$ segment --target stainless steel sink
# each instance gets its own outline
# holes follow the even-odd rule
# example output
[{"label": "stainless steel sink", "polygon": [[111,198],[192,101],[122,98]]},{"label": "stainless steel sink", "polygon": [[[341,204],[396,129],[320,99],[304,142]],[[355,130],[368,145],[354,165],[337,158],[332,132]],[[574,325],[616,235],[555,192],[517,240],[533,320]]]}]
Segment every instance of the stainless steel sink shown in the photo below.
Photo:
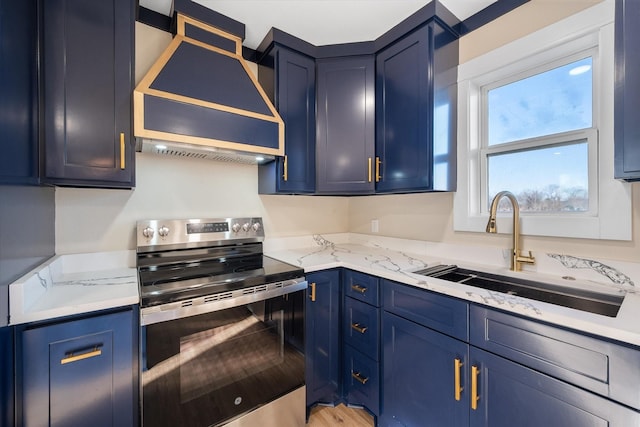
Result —
[{"label": "stainless steel sink", "polygon": [[413,272],[422,275],[490,290],[540,301],[615,318],[623,301],[624,296],[607,294],[586,290],[565,287],[523,279],[460,268],[455,265],[440,265],[435,267]]}]

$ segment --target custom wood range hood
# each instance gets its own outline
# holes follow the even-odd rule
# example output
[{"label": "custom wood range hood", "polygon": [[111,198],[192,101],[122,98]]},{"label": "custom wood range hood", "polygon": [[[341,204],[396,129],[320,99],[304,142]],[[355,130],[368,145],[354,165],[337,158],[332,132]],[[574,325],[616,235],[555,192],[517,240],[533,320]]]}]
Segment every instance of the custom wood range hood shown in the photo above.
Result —
[{"label": "custom wood range hood", "polygon": [[176,35],[170,44],[134,90],[134,134],[136,138],[136,150],[161,154],[250,163],[264,162],[284,153],[284,123],[242,57],[242,39],[199,20],[183,14],[178,10],[175,15]]}]

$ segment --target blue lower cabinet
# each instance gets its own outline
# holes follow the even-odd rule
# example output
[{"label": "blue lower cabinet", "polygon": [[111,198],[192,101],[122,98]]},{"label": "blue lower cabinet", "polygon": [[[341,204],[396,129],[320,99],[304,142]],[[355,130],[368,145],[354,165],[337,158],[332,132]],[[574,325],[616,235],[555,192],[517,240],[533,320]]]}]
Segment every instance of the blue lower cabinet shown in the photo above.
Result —
[{"label": "blue lower cabinet", "polygon": [[41,426],[106,427],[115,426],[122,427],[138,425],[137,309],[129,310],[51,324],[29,326],[18,331],[17,342],[18,389],[20,394],[18,423],[24,426]]},{"label": "blue lower cabinet", "polygon": [[379,394],[380,390],[379,371],[379,365],[377,361],[369,357],[348,345],[344,345],[344,356],[343,383],[345,400],[350,405],[361,406],[365,407],[376,416],[379,414]]},{"label": "blue lower cabinet", "polygon": [[317,403],[337,403],[341,396],[340,381],[340,270],[326,270],[305,275],[309,285],[307,291],[305,336],[305,346],[306,364],[305,371],[307,408]]},{"label": "blue lower cabinet", "polygon": [[[465,343],[390,313],[382,312],[383,363],[382,374],[382,408],[379,420],[379,426],[430,426],[462,427],[469,425],[469,389],[467,363],[469,346]],[[460,390],[459,397],[456,393],[456,386]]]},{"label": "blue lower cabinet", "polygon": [[[471,377],[475,376],[477,388],[476,398],[477,408],[471,409],[470,427],[587,427],[594,426],[631,427],[640,425],[640,413],[594,394],[490,353],[471,347],[470,353],[471,369]],[[475,399],[471,385],[471,402]]]},{"label": "blue lower cabinet", "polygon": [[361,302],[352,298],[346,297],[344,301],[343,322],[343,339],[345,343],[352,346],[373,359],[377,361],[379,358],[379,312],[378,308]]},{"label": "blue lower cabinet", "polygon": [[0,426],[14,426],[14,417],[13,380],[14,376],[13,363],[13,327],[0,327],[0,417]]}]

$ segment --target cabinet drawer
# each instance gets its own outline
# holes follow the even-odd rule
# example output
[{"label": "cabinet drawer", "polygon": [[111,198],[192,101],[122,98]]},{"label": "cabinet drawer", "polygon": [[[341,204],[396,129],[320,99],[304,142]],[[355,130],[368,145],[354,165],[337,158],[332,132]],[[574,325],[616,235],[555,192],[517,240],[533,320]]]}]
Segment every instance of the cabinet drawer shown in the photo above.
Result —
[{"label": "cabinet drawer", "polygon": [[471,326],[470,335],[471,344],[560,379],[579,386],[640,410],[640,372],[637,368],[640,364],[640,350],[634,348],[596,338],[477,306],[472,306],[470,313]]},{"label": "cabinet drawer", "polygon": [[373,359],[379,360],[379,313],[377,308],[354,299],[347,297],[345,299],[343,323],[343,330],[344,342],[352,346]]},{"label": "cabinet drawer", "polygon": [[343,384],[346,401],[350,405],[361,405],[367,407],[376,417],[379,413],[379,364],[374,360],[370,358],[348,345],[344,347],[345,356]]},{"label": "cabinet drawer", "polygon": [[462,301],[418,288],[389,281],[384,279],[382,282],[384,310],[461,340],[468,341],[468,315],[469,305]]},{"label": "cabinet drawer", "polygon": [[370,304],[375,306],[379,306],[379,280],[377,277],[350,270],[344,270],[344,294],[348,296]]}]

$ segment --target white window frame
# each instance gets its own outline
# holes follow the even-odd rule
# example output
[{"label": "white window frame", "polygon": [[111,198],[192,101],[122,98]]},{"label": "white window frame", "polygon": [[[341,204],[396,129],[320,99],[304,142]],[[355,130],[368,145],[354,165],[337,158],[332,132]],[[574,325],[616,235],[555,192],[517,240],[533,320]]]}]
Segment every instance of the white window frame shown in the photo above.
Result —
[{"label": "white window frame", "polygon": [[[589,140],[589,211],[581,213],[521,213],[521,230],[524,235],[621,240],[632,240],[632,227],[631,185],[614,179],[613,140],[614,44],[614,1],[606,0],[601,3],[561,21],[492,51],[459,66],[458,83],[458,162],[457,191],[454,197],[454,231],[484,232],[488,219],[486,185],[486,154],[500,149],[501,143],[487,148],[482,146],[483,122],[482,90],[495,82],[510,79],[539,68],[548,69],[550,64],[580,56],[589,51],[593,53],[593,128],[583,131],[576,131],[558,135],[558,142],[565,141],[564,137]],[[511,214],[498,216],[498,232],[511,232]],[[538,143],[537,138],[521,142],[523,147]]]}]

